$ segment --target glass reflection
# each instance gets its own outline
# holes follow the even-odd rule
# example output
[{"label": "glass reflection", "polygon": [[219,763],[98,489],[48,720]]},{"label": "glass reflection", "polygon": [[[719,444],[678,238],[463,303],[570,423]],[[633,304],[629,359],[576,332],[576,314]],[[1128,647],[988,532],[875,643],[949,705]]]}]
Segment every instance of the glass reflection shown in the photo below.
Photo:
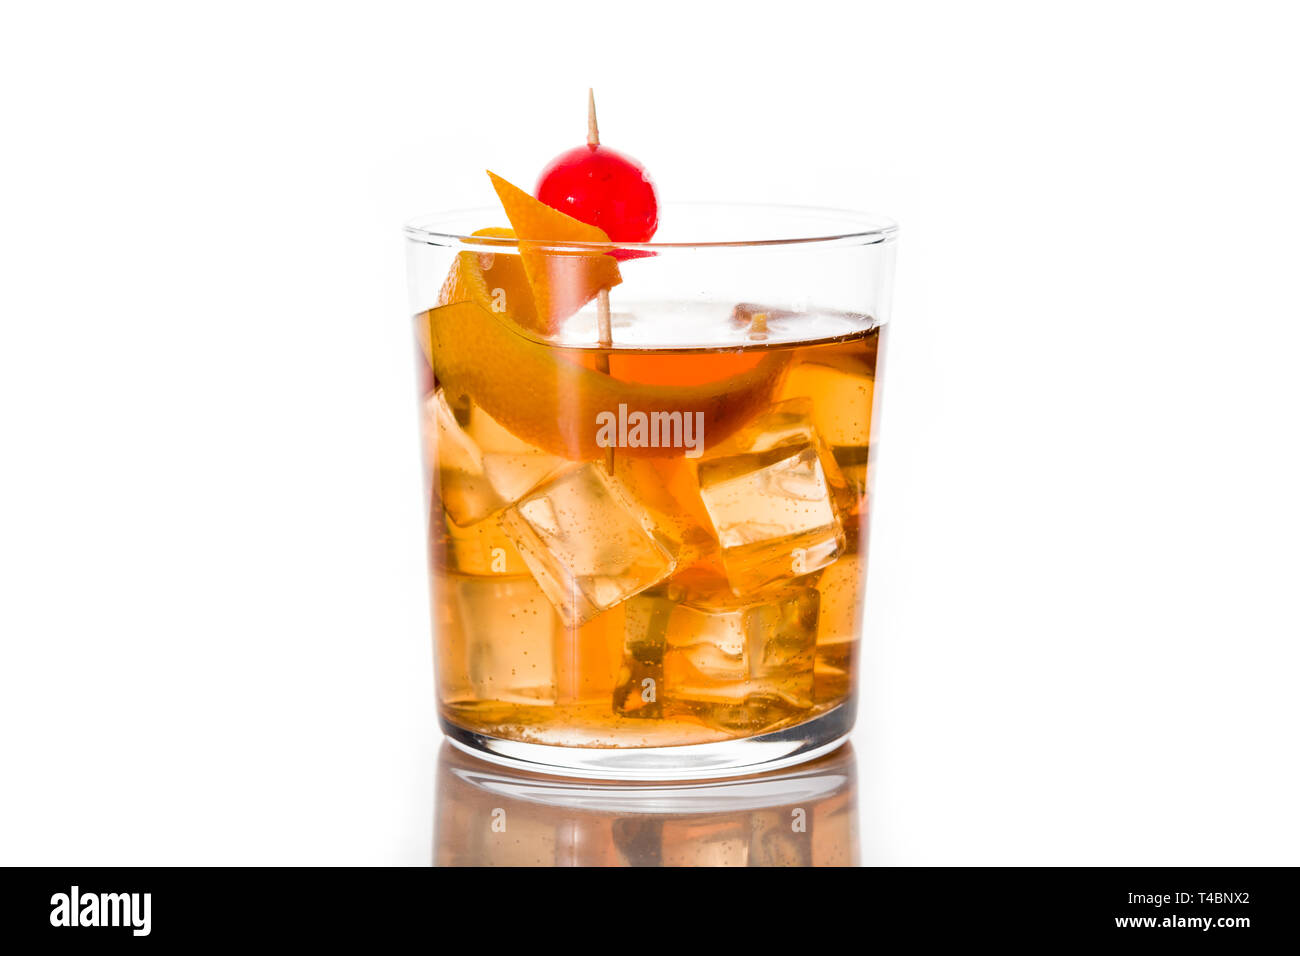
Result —
[{"label": "glass reflection", "polygon": [[434,864],[440,866],[855,866],[860,863],[856,763],[850,744],[816,761],[786,770],[730,780],[674,783],[620,783],[544,776],[489,764],[444,743],[439,755],[435,821]]}]

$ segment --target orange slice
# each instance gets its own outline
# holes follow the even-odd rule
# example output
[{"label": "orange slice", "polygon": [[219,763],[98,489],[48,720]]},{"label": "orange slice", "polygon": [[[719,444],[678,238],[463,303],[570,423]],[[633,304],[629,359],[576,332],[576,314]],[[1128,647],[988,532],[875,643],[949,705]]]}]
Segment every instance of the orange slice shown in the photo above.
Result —
[{"label": "orange slice", "polygon": [[[537,322],[532,292],[520,256],[505,252],[500,254],[467,251],[459,253],[440,291],[438,305],[472,301],[491,312],[505,315],[524,328],[545,334],[546,329]],[[493,227],[475,231],[472,236],[515,239],[514,231],[507,228]]]},{"label": "orange slice", "polygon": [[556,332],[563,321],[596,296],[598,292],[621,283],[621,278],[616,261],[604,252],[556,252],[543,244],[586,243],[610,245],[609,236],[599,228],[580,221],[546,205],[490,171],[489,176],[519,241],[520,257],[531,290],[537,329],[547,336]]},{"label": "orange slice", "polygon": [[[784,354],[774,351],[745,371],[707,383],[687,385],[641,384],[622,381],[588,368],[589,352],[552,346],[528,338],[502,317],[469,300],[435,308],[426,313],[430,362],[449,397],[467,395],[514,435],[548,452],[577,460],[602,458],[606,450],[596,443],[599,413],[635,413],[702,414],[706,450],[746,422],[769,401],[779,385],[787,364]],[[682,456],[683,448],[620,448],[617,454],[638,457]]]}]

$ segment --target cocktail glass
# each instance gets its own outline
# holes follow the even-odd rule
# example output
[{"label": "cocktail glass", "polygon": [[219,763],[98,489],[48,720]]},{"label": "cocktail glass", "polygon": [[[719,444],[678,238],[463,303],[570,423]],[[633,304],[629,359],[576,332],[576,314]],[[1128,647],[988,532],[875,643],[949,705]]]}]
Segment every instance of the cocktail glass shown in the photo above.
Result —
[{"label": "cocktail glass", "polygon": [[[755,205],[667,204],[657,242],[634,244],[552,244],[472,232],[501,214],[483,209],[423,218],[406,227],[429,494],[428,530],[438,706],[443,730],[454,744],[489,759],[552,773],[624,779],[687,779],[748,773],[809,760],[839,745],[853,726],[863,617],[871,488],[878,428],[880,360],[889,311],[896,227],[885,219],[831,210]],[[572,300],[553,328],[515,321],[523,308],[538,312],[525,279],[548,275],[547,296]],[[583,282],[593,262],[620,280],[597,300]]]}]

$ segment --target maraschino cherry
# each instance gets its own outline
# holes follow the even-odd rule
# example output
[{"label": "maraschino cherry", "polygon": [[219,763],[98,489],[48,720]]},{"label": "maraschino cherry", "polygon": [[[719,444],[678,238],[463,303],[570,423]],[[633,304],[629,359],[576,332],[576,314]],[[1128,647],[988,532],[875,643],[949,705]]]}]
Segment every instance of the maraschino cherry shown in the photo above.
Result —
[{"label": "maraschino cherry", "polygon": [[535,193],[538,200],[585,223],[599,227],[614,242],[648,242],[655,233],[658,223],[657,199],[654,187],[644,167],[634,159],[600,144],[593,95],[589,90],[588,136],[586,144],[560,154],[547,165],[538,182]]}]

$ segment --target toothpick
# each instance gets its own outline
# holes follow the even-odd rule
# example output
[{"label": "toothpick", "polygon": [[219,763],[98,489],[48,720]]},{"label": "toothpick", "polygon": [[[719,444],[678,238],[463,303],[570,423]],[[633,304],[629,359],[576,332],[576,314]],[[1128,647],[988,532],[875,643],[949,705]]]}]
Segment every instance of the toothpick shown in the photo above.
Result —
[{"label": "toothpick", "polygon": [[[598,346],[601,350],[597,356],[597,367],[599,371],[609,375],[610,367],[608,349],[612,348],[612,327],[609,294],[608,289],[601,289],[597,295]],[[599,146],[599,134],[593,88],[589,88],[588,105],[588,124],[587,143],[589,147]],[[606,460],[606,470],[612,474],[614,469],[614,451],[612,446],[607,449]]]},{"label": "toothpick", "polygon": [[599,145],[599,132],[597,122],[593,88],[589,88],[588,109],[588,124],[587,145],[593,147]]},{"label": "toothpick", "polygon": [[[601,289],[597,297],[599,345],[607,349],[612,346],[612,332],[608,289]],[[589,147],[599,146],[599,135],[594,95],[594,89],[589,88],[588,109],[588,127],[587,142]],[[606,367],[608,372],[606,355],[605,359]]]}]

